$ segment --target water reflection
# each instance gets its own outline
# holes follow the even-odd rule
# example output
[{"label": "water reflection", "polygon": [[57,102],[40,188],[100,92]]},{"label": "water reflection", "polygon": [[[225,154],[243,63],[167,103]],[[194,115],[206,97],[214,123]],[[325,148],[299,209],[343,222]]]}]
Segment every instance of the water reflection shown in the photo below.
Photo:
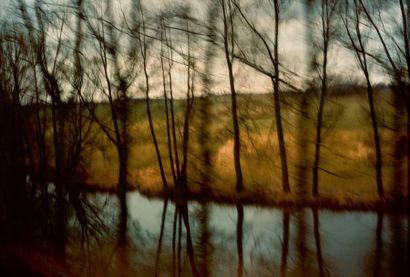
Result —
[{"label": "water reflection", "polygon": [[237,276],[241,277],[243,275],[244,267],[243,262],[244,264],[243,251],[243,226],[244,216],[243,205],[241,204],[237,204],[237,215],[238,213],[237,220],[237,226],[236,230],[237,245],[238,261],[237,272]]},{"label": "water reflection", "polygon": [[377,214],[377,218],[376,237],[376,243],[375,255],[374,272],[373,276],[383,276],[381,265],[383,247],[382,246],[383,242],[382,241],[383,221],[383,214],[379,211]]},{"label": "water reflection", "polygon": [[[128,214],[126,220],[127,243],[122,243],[121,234],[115,235],[122,224],[121,205],[115,195],[80,193],[74,202],[67,199],[66,206],[76,202],[78,206],[68,210],[65,225],[65,244],[62,252],[51,251],[49,247],[44,247],[40,238],[41,230],[30,230],[37,233],[37,240],[15,242],[7,245],[3,242],[0,247],[0,271],[13,272],[13,267],[22,268],[21,264],[27,265],[26,270],[48,275],[58,272],[76,276],[173,276],[361,276],[406,276],[407,238],[408,227],[405,215],[364,212],[335,212],[311,208],[291,210],[275,208],[264,208],[239,204],[233,206],[185,201],[150,200],[133,191],[127,194]],[[11,257],[19,262],[9,263]]]},{"label": "water reflection", "polygon": [[319,220],[318,209],[314,207],[312,209],[313,220],[314,232],[314,237],[316,249],[317,262],[319,271],[319,276],[325,276],[324,265],[322,254],[321,245],[320,233],[319,226]]},{"label": "water reflection", "polygon": [[283,212],[283,223],[282,227],[283,231],[283,239],[282,250],[281,263],[281,267],[280,272],[281,270],[281,276],[285,276],[286,274],[288,254],[289,242],[289,229],[290,215],[289,211],[285,210]]}]

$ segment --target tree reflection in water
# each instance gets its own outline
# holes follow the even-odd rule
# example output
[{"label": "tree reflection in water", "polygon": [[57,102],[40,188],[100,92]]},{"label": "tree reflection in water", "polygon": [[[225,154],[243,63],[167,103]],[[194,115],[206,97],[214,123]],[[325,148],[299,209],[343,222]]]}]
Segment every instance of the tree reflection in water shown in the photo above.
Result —
[{"label": "tree reflection in water", "polygon": [[[125,243],[117,232],[123,217],[117,198],[113,195],[85,193],[69,193],[65,199],[66,215],[63,219],[57,216],[58,200],[50,196],[48,219],[17,225],[22,229],[14,234],[15,238],[11,240],[10,226],[1,225],[2,239],[0,249],[0,273],[5,276],[22,271],[43,274],[62,272],[67,275],[82,276],[136,276],[258,276],[271,274],[285,276],[327,276],[331,275],[348,276],[404,276],[406,272],[407,239],[406,234],[408,228],[405,215],[367,212],[335,212],[311,209],[311,217],[308,209],[294,210],[256,207],[239,204],[232,206],[177,200],[150,200],[137,193],[127,193],[128,207],[126,238]],[[44,206],[40,203],[29,214],[41,213]],[[63,234],[56,233],[62,223],[66,230]],[[66,237],[59,241],[62,234]]]}]

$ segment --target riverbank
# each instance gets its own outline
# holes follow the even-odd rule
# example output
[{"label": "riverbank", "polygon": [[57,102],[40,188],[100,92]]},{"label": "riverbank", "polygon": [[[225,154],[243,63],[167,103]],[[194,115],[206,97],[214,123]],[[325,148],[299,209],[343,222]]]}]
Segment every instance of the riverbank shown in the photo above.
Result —
[{"label": "riverbank", "polygon": [[[408,197],[402,195],[394,197],[391,193],[386,193],[384,197],[380,198],[376,195],[364,194],[340,193],[322,193],[316,197],[309,195],[299,196],[294,193],[287,194],[280,191],[272,189],[268,190],[246,189],[239,193],[232,189],[227,188],[223,190],[214,189],[210,189],[203,193],[196,185],[183,195],[172,186],[166,191],[160,186],[151,186],[137,185],[129,187],[129,191],[137,191],[147,198],[155,199],[162,198],[168,198],[174,201],[184,201],[213,202],[223,204],[234,205],[238,204],[268,207],[300,208],[307,207],[332,210],[361,211],[370,211],[399,212],[404,213],[408,211]],[[115,194],[117,191],[114,186],[108,188],[95,185],[86,185],[85,191],[111,193]]]}]

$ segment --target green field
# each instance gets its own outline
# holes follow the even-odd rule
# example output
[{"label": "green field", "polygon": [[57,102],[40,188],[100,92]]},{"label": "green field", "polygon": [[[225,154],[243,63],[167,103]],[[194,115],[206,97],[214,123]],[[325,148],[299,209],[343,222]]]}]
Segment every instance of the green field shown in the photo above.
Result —
[{"label": "green field", "polygon": [[[319,191],[323,195],[329,194],[339,196],[347,195],[364,199],[377,197],[374,164],[373,134],[371,129],[366,94],[339,96],[329,96],[325,105],[323,140],[320,166],[326,171],[320,171]],[[279,153],[274,120],[273,100],[271,94],[249,95],[241,94],[238,101],[241,133],[241,156],[245,190],[256,195],[274,195],[281,191],[281,177]],[[234,193],[235,183],[235,173],[233,163],[233,139],[229,96],[211,96],[210,129],[213,163],[213,174],[210,189],[214,195],[228,197]],[[148,194],[156,195],[162,191],[162,185],[154,148],[148,126],[144,101],[139,100],[132,103],[131,110],[132,115],[129,128],[131,139],[129,169],[129,182],[132,188],[136,188]],[[84,163],[89,172],[88,185],[108,189],[115,188],[117,182],[118,164],[115,148],[96,127],[97,143],[87,148],[84,154]],[[391,93],[381,91],[376,98],[376,105],[379,118],[379,127],[381,136],[383,157],[383,179],[386,192],[395,184],[392,173],[392,154],[397,136],[389,127],[391,123],[393,111],[390,102]],[[286,96],[282,104],[282,113],[287,151],[291,189],[295,192],[297,166],[301,156],[297,151],[298,137],[297,123],[300,117],[295,96]],[[188,174],[190,191],[199,191],[197,182],[199,169],[198,120],[198,107],[201,99],[196,99],[190,133]],[[167,175],[172,180],[168,157],[166,129],[163,100],[151,100],[155,127]],[[309,117],[306,121],[308,145],[302,153],[310,166],[313,161],[313,150],[315,135],[315,118],[317,106],[313,99],[309,108]],[[175,100],[175,107],[178,126],[176,134],[182,134],[182,118],[184,110],[184,100]],[[108,107],[101,105],[99,112],[100,116],[109,118]],[[305,183],[309,190],[311,186],[311,167]]]}]

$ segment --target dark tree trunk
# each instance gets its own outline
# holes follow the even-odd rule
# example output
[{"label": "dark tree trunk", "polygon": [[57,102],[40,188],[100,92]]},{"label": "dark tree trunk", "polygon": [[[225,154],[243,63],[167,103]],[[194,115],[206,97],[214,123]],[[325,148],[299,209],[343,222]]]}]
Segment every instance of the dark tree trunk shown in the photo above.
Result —
[{"label": "dark tree trunk", "polygon": [[279,0],[274,0],[275,25],[274,48],[274,78],[272,78],[273,85],[274,101],[275,117],[279,147],[280,156],[282,169],[282,188],[285,193],[290,193],[290,189],[288,173],[288,169],[286,149],[283,132],[280,106],[279,85],[279,73],[280,75],[279,66],[279,56],[278,52],[279,44],[278,46],[279,30]]},{"label": "dark tree trunk", "polygon": [[286,148],[284,138],[282,123],[280,107],[280,103],[279,90],[277,82],[272,79],[274,90],[274,100],[275,118],[279,147],[280,157],[282,168],[282,188],[283,192],[287,193],[291,193],[289,182],[288,172],[287,159]]},{"label": "dark tree trunk", "polygon": [[[162,159],[157,139],[153,123],[150,105],[149,92],[148,82],[147,80],[146,96],[146,104],[147,116],[150,130],[155,149],[156,154],[159,167],[160,171],[161,178],[163,185],[164,190],[167,191],[168,189],[168,185],[163,166]],[[146,73],[146,78],[148,78],[148,76]]]},{"label": "dark tree trunk", "polygon": [[[233,151],[234,155],[234,162],[236,177],[236,188],[237,192],[243,191],[243,181],[240,158],[240,131],[238,119],[237,104],[235,84],[233,72],[233,41],[233,35],[232,16],[230,0],[226,0],[228,1],[228,13],[229,19],[228,19],[225,5],[225,1],[222,1],[223,18],[224,28],[224,49],[226,61],[228,69],[229,77],[229,81],[231,93],[231,109],[233,125],[234,143],[234,147]],[[229,48],[228,35],[232,36],[231,37],[231,44]],[[228,31],[228,23],[231,28],[230,34]]]},{"label": "dark tree trunk", "polygon": [[178,180],[180,177],[180,164],[179,160],[178,143],[176,133],[176,125],[175,120],[174,103],[173,92],[172,81],[171,68],[169,68],[168,74],[169,82],[170,102],[171,122],[171,129],[173,145],[175,164],[176,173]]},{"label": "dark tree trunk", "polygon": [[319,195],[319,187],[318,189],[319,181],[320,155],[320,151],[322,142],[322,138],[321,134],[323,125],[323,117],[324,107],[327,91],[327,73],[328,55],[328,51],[330,36],[330,17],[328,9],[330,8],[329,4],[326,0],[322,0],[321,7],[321,16],[323,51],[322,75],[321,80],[321,88],[318,113],[316,125],[315,153],[314,155],[312,183],[312,192],[314,196]]},{"label": "dark tree trunk", "polygon": [[321,135],[322,125],[323,110],[324,104],[324,91],[322,88],[322,92],[320,98],[320,102],[319,107],[318,116],[316,124],[316,129],[315,150],[313,167],[312,192],[315,197],[319,194],[318,188],[319,178],[319,173],[320,153],[320,149],[322,141]]},{"label": "dark tree trunk", "polygon": [[315,155],[313,163],[313,173],[312,188],[312,192],[314,196],[320,195],[319,194],[319,174],[320,152],[320,146],[322,142],[322,125],[323,109],[325,98],[322,89],[322,94],[320,97],[319,111],[318,113],[316,125],[316,130],[315,151]]},{"label": "dark tree trunk", "polygon": [[368,75],[366,76],[367,82],[367,93],[370,110],[370,114],[372,123],[373,134],[375,146],[376,158],[376,162],[375,166],[376,170],[376,180],[378,193],[379,197],[383,197],[384,195],[384,191],[382,177],[382,157],[380,140],[380,136],[378,131],[376,111],[375,110],[373,94],[373,89]]}]

